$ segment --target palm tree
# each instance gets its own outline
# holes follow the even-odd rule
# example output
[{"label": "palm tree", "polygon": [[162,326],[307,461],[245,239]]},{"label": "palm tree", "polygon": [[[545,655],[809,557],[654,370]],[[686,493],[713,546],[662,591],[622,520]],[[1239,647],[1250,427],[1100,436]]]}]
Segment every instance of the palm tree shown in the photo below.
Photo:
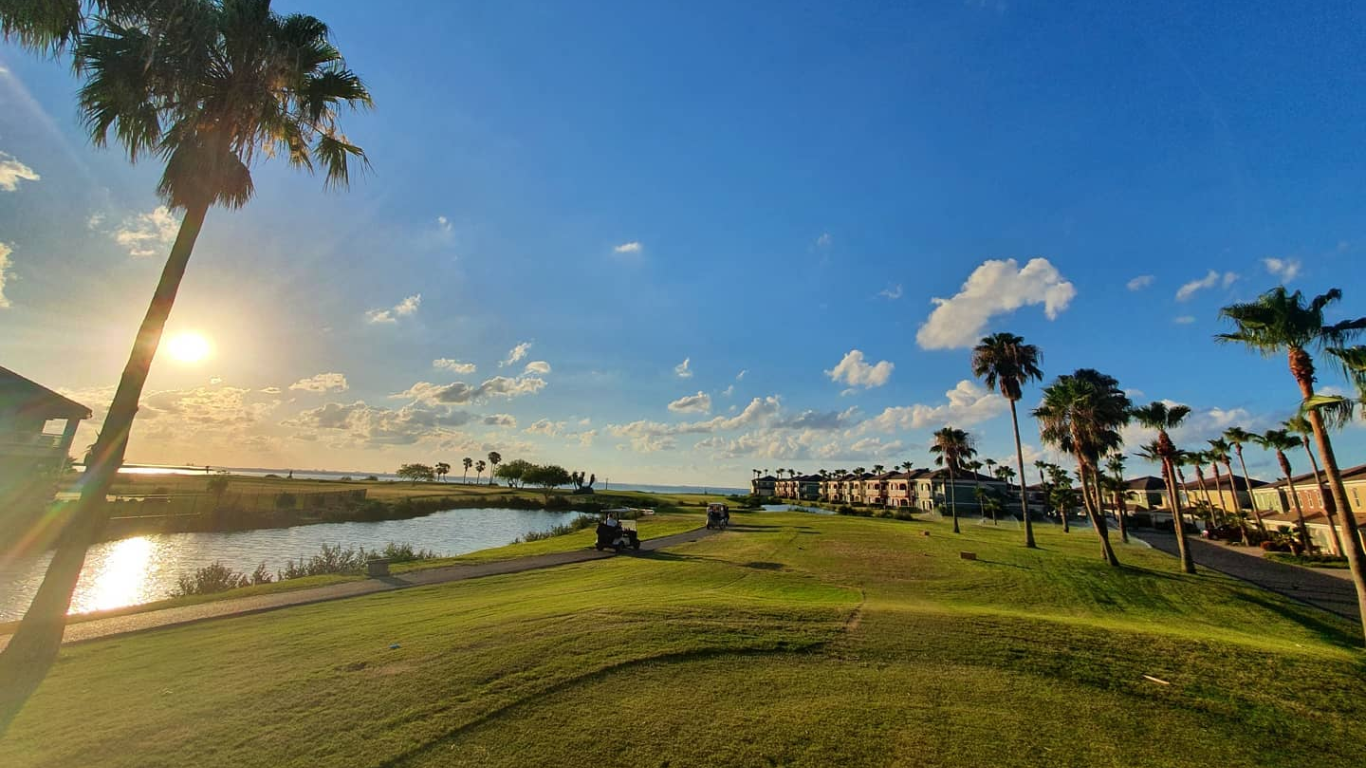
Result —
[{"label": "palm tree", "polygon": [[1259,530],[1264,534],[1266,530],[1256,503],[1245,462],[1242,447],[1244,443],[1251,442],[1254,436],[1237,426],[1226,429],[1222,438],[1229,444],[1239,460],[1245,485],[1249,498],[1254,517]]},{"label": "palm tree", "polygon": [[[974,498],[977,497],[976,491],[981,490],[981,482],[979,472],[983,467],[983,463],[974,459],[966,462],[962,462],[961,468],[972,474],[974,487]],[[979,517],[982,511],[979,503]]]},{"label": "palm tree", "polygon": [[1336,507],[1333,494],[1325,489],[1324,483],[1317,460],[1310,446],[1310,438],[1314,434],[1311,423],[1303,415],[1295,415],[1285,421],[1282,426],[1289,433],[1298,435],[1309,460],[1315,477],[1315,485],[1323,504],[1331,533],[1338,553],[1345,553],[1336,520]]},{"label": "palm tree", "polygon": [[1091,369],[1079,369],[1072,374],[1061,376],[1044,390],[1043,404],[1033,412],[1039,423],[1041,440],[1071,454],[1076,458],[1083,505],[1099,539],[1103,559],[1109,564],[1118,567],[1119,563],[1109,540],[1106,522],[1100,511],[1098,478],[1100,457],[1118,449],[1123,442],[1118,430],[1130,420],[1130,402],[1114,378]]},{"label": "palm tree", "polygon": [[476,485],[480,484],[480,479],[487,466],[486,462],[483,460],[479,460],[474,464],[477,474],[476,481]]},{"label": "palm tree", "polygon": [[462,484],[467,484],[467,479],[468,471],[474,466],[474,460],[469,457],[465,457],[462,461],[464,469],[464,473],[462,476]]},{"label": "palm tree", "polygon": [[935,455],[935,464],[946,468],[949,475],[949,482],[947,494],[950,506],[954,533],[961,533],[956,508],[956,484],[955,479],[957,471],[962,465],[962,461],[975,454],[972,438],[963,430],[946,426],[935,432],[933,436],[934,441],[930,448],[930,452]]},{"label": "palm tree", "polygon": [[24,621],[0,657],[0,733],[50,668],[65,630],[65,617],[90,544],[96,540],[107,519],[105,496],[122,462],[143,388],[195,243],[210,206],[241,207],[253,196],[252,161],[279,153],[300,169],[322,165],[328,186],[342,188],[348,184],[351,159],[365,163],[365,154],[342,134],[336,122],[339,107],[370,107],[372,97],[329,40],[328,27],[313,16],[273,14],[267,0],[222,0],[218,2],[152,3],[102,3],[111,13],[84,19],[79,12],[63,24],[44,26],[31,16],[51,17],[52,3],[3,3],[0,33],[40,48],[72,41],[76,68],[84,80],[79,93],[80,110],[96,146],[106,146],[112,136],[134,162],[152,154],[166,163],[156,191],[170,209],[185,211],[180,228],[139,331],[79,488],[81,495]]},{"label": "palm tree", "polygon": [[1216,480],[1216,490],[1221,498],[1220,505],[1223,509],[1222,490],[1219,486],[1218,464],[1222,463],[1228,472],[1231,503],[1233,507],[1232,511],[1242,521],[1241,506],[1237,491],[1231,466],[1231,446],[1222,438],[1207,441],[1211,449],[1206,452],[1215,468]]},{"label": "palm tree", "polygon": [[1204,465],[1210,461],[1205,453],[1200,451],[1184,451],[1185,461],[1183,462],[1195,469],[1199,486],[1205,502],[1206,506],[1212,508],[1212,504],[1208,489],[1205,482]]},{"label": "palm tree", "polygon": [[1203,469],[1205,463],[1209,461],[1205,453],[1198,451],[1177,450],[1176,454],[1173,458],[1173,462],[1181,487],[1185,486],[1183,468],[1188,466],[1195,469],[1200,490],[1203,497],[1203,503],[1197,499],[1193,506],[1205,520],[1208,528],[1213,528],[1215,524],[1212,507]]},{"label": "palm tree", "polygon": [[1128,543],[1127,524],[1127,506],[1125,496],[1126,487],[1124,479],[1125,459],[1122,453],[1114,453],[1108,458],[1106,468],[1110,472],[1110,476],[1113,482],[1110,486],[1115,499],[1119,525],[1120,535],[1122,543]]},{"label": "palm tree", "polygon": [[1297,517],[1301,543],[1306,553],[1311,552],[1312,546],[1293,478],[1292,468],[1285,452],[1299,446],[1300,440],[1290,435],[1288,431],[1271,429],[1260,435],[1248,435],[1249,439],[1265,450],[1274,452],[1288,488]]},{"label": "palm tree", "polygon": [[497,467],[502,461],[502,457],[500,453],[496,451],[491,451],[487,456],[489,464],[490,480],[490,484],[492,484],[495,471]]},{"label": "palm tree", "polygon": [[434,468],[437,475],[441,482],[444,482],[444,478],[449,472],[452,466],[445,462],[438,462]]},{"label": "palm tree", "polygon": [[[1342,298],[1341,290],[1335,288],[1306,302],[1301,292],[1289,293],[1284,286],[1278,286],[1252,302],[1227,306],[1220,310],[1220,316],[1236,325],[1235,332],[1216,335],[1218,341],[1240,343],[1265,356],[1286,354],[1290,371],[1297,384],[1303,402],[1314,400],[1315,365],[1309,351],[1339,348],[1366,329],[1366,317],[1346,320],[1331,325],[1325,324],[1324,309]],[[1341,511],[1345,534],[1343,542],[1357,596],[1363,627],[1366,628],[1366,557],[1352,508],[1347,498],[1340,471],[1322,414],[1312,407],[1305,412],[1315,437],[1336,509]]]},{"label": "palm tree", "polygon": [[1181,426],[1192,410],[1186,405],[1168,405],[1160,401],[1155,401],[1146,406],[1133,409],[1132,416],[1139,424],[1157,431],[1157,438],[1154,444],[1156,454],[1161,463],[1164,478],[1173,515],[1174,527],[1182,568],[1185,573],[1195,574],[1193,559],[1187,542],[1175,464],[1176,447],[1170,438],[1169,431]]},{"label": "palm tree", "polygon": [[[1043,499],[1044,514],[1047,515],[1049,511],[1049,507],[1048,496],[1050,491],[1045,473],[1050,465],[1046,461],[1039,459],[1034,462],[1033,465],[1039,473],[1041,494]],[[1024,483],[1022,478],[1022,493]],[[1028,540],[1026,546],[1030,545]],[[1029,515],[1026,514],[1026,520]],[[1020,470],[1023,471],[1022,465]]]},{"label": "palm tree", "polygon": [[1034,345],[1024,343],[1022,336],[1001,332],[983,338],[973,350],[972,367],[974,376],[981,378],[989,389],[998,388],[1010,404],[1018,470],[1021,478],[1021,507],[1024,523],[1026,548],[1036,548],[1026,495],[1023,490],[1025,471],[1017,412],[1017,403],[1022,397],[1022,387],[1026,382],[1043,380],[1039,364],[1042,360],[1041,351]]}]

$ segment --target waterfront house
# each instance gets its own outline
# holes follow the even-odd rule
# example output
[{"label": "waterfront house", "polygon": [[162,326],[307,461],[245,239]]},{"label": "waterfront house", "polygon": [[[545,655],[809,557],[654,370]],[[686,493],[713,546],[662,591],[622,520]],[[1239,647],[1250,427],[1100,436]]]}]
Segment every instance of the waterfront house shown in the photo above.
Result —
[{"label": "waterfront house", "polygon": [[[1292,479],[1311,540],[1324,551],[1333,554],[1341,554],[1337,542],[1343,533],[1341,515],[1338,516],[1339,530],[1336,538],[1330,530],[1324,500],[1327,488],[1318,486],[1313,472],[1295,475]],[[1277,482],[1254,487],[1253,494],[1259,510],[1263,510],[1263,521],[1269,530],[1291,533],[1299,521],[1289,492],[1290,484],[1283,478]],[[1348,501],[1355,513],[1359,526],[1366,525],[1366,463],[1342,470],[1342,478]]]},{"label": "waterfront house", "polygon": [[39,506],[51,499],[61,472],[66,468],[70,449],[80,422],[91,417],[90,409],[4,367],[0,367],[0,516],[14,509]]}]

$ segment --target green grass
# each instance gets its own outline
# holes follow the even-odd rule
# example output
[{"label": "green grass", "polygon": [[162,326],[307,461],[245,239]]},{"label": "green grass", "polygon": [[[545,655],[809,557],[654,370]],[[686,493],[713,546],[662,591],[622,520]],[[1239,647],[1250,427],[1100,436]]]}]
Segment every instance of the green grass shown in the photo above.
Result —
[{"label": "green grass", "polygon": [[[1358,765],[1366,728],[1366,667],[1356,626],[1218,574],[1179,575],[1171,557],[1136,546],[1120,548],[1124,569],[1103,567],[1090,534],[1040,530],[1041,551],[1023,550],[1017,531],[972,525],[955,537],[946,524],[777,514],[740,516],[733,531],[661,553],[395,592],[70,646],[0,749],[0,765],[393,766],[518,765],[827,765],[1048,766]],[[978,553],[976,563],[957,558],[963,549]]]}]

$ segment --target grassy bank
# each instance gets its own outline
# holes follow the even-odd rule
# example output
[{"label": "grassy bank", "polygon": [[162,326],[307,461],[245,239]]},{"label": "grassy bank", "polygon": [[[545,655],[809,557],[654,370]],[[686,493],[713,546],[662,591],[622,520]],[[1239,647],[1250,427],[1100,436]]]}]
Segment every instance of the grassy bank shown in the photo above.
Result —
[{"label": "grassy bank", "polygon": [[1162,765],[1358,765],[1366,727],[1366,668],[1355,626],[1216,573],[1180,576],[1171,557],[1136,546],[1120,548],[1123,570],[1101,565],[1090,533],[1067,535],[1040,525],[1041,550],[1019,548],[1019,532],[975,525],[954,537],[946,524],[774,513],[741,517],[732,531],[666,552],[352,599],[69,647],[0,750],[0,764],[32,766],[181,764],[335,766],[522,765]]}]

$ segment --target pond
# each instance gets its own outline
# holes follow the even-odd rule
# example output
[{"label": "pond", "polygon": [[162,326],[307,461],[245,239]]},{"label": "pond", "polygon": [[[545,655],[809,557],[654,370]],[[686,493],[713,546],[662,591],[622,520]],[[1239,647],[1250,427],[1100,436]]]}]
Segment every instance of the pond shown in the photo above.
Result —
[{"label": "pond", "polygon": [[[106,610],[160,600],[172,596],[179,576],[219,561],[236,571],[250,572],[263,562],[272,573],[289,561],[318,554],[322,543],[375,549],[391,542],[431,550],[443,557],[506,545],[529,531],[543,531],[570,520],[578,513],[484,508],[446,510],[418,518],[372,522],[348,522],[234,532],[153,534],[100,543],[90,549],[72,602],[71,613]],[[0,621],[20,619],[41,582],[51,554],[0,562]]]}]

